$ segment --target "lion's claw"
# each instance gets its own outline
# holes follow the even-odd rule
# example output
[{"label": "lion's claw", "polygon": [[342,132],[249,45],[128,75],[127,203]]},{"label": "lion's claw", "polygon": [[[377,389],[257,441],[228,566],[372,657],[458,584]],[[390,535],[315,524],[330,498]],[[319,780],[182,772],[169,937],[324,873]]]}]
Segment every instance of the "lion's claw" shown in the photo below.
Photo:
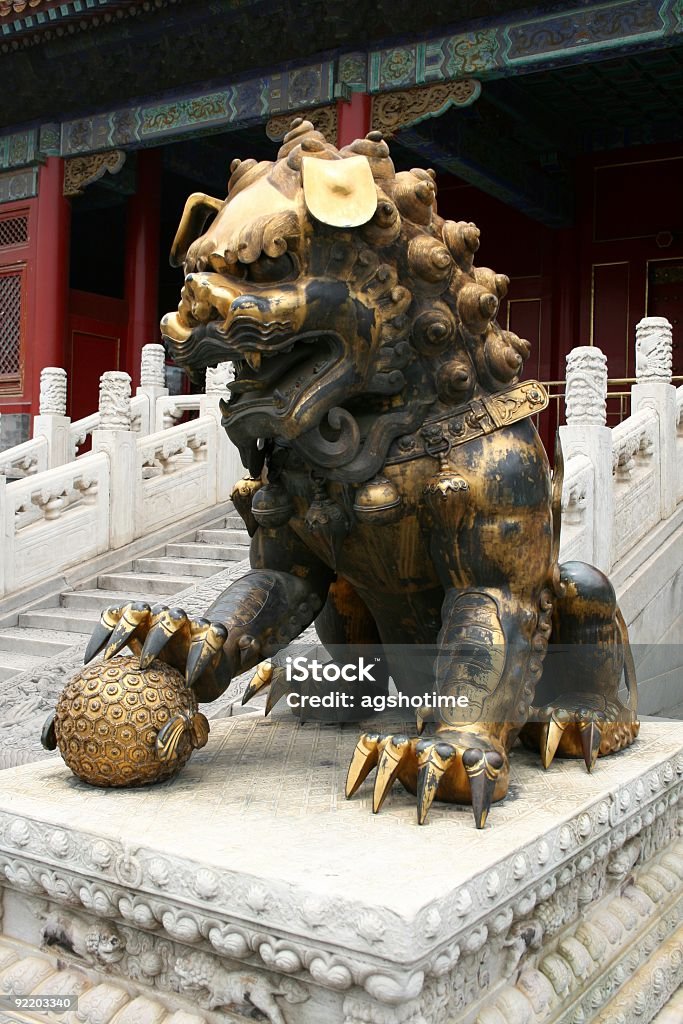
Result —
[{"label": "lion's claw", "polygon": [[151,615],[148,621],[148,630],[140,656],[140,667],[144,670],[159,656],[164,648],[169,642],[187,623],[187,618],[183,610],[179,608],[171,608],[161,605],[151,610]]},{"label": "lion's claw", "polygon": [[463,753],[462,761],[470,783],[473,811],[477,828],[483,830],[494,795],[496,783],[502,772],[505,764],[503,756],[497,751],[486,751],[476,748],[470,748]]},{"label": "lion's claw", "polygon": [[104,610],[87,646],[84,659],[86,664],[104,649],[104,659],[109,660],[127,646],[140,660],[140,668],[146,670],[155,659],[160,659],[185,675],[188,686],[193,686],[200,678],[209,679],[208,691],[215,696],[229,685],[232,673],[225,647],[228,639],[228,631],[222,623],[188,616],[181,608],[169,608],[161,603],[151,607],[145,602],[130,602],[123,605],[110,607]]},{"label": "lion's claw", "polygon": [[277,703],[288,693],[294,692],[283,668],[278,668],[273,673],[269,690],[264,715],[268,716]]},{"label": "lion's claw", "polygon": [[208,619],[195,620],[191,645],[187,656],[186,671],[187,685],[191,687],[211,664],[218,664],[222,650],[228,637],[228,631],[225,626],[220,623],[211,623]]},{"label": "lion's claw", "polygon": [[242,705],[246,704],[258,693],[267,687],[269,688],[265,709],[265,716],[269,715],[278,702],[288,693],[294,692],[283,667],[274,667],[270,661],[264,661],[259,664],[253,677],[242,696]]},{"label": "lion's claw", "polygon": [[[375,733],[364,733],[358,740],[347,775],[346,796],[350,799],[376,765],[377,769],[373,795],[373,811],[377,814],[396,779],[417,796],[417,818],[419,824],[423,824],[433,801],[437,798],[450,802],[471,803],[477,828],[484,828],[491,802],[501,799],[507,791],[508,773],[507,756],[497,748],[483,749],[484,737],[445,731],[431,738],[410,738],[402,734],[385,736]],[[468,745],[474,739],[481,739],[482,747]]]},{"label": "lion's claw", "polygon": [[588,772],[592,772],[598,758],[629,745],[638,734],[639,726],[635,713],[621,705],[602,700],[603,706],[598,706],[598,700],[594,695],[589,702],[583,694],[568,694],[549,705],[531,711],[532,718],[522,731],[520,738],[527,748],[539,750],[544,768],[548,769],[556,756],[583,759]]},{"label": "lion's claw", "polygon": [[377,771],[373,793],[373,812],[378,813],[388,793],[399,774],[401,767],[410,755],[411,751],[410,740],[406,735],[399,734],[387,737],[384,741],[377,765]]},{"label": "lion's claw", "polygon": [[124,606],[122,616],[112,632],[104,652],[104,660],[109,660],[117,654],[125,647],[130,645],[134,638],[139,639],[136,635],[139,628],[147,619],[150,612],[150,606],[145,602],[133,602]]},{"label": "lion's claw", "polygon": [[381,751],[382,736],[376,733],[366,733],[359,738],[348,770],[345,792],[347,799],[354,795],[365,780],[372,769],[377,765]]},{"label": "lion's claw", "polygon": [[587,770],[590,773],[594,767],[599,754],[602,737],[602,728],[599,726],[596,717],[589,720],[580,720],[578,724],[579,735]]},{"label": "lion's claw", "polygon": [[453,759],[457,754],[456,749],[449,744],[443,743],[435,743],[431,740],[420,740],[416,745],[416,751],[418,758],[417,793],[417,810],[418,824],[423,824],[425,820],[429,809],[437,793],[438,787],[442,777]]},{"label": "lion's claw", "polygon": [[123,606],[111,606],[104,611],[89,640],[84,656],[84,663],[86,664],[92,660],[104,648],[123,613]]}]

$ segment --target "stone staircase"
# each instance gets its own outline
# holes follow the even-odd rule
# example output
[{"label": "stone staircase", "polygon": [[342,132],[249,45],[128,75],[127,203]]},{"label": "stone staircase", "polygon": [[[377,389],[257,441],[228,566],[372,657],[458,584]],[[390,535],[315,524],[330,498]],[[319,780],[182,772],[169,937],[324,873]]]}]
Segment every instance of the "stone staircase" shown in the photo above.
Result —
[{"label": "stone staircase", "polygon": [[126,600],[171,603],[175,594],[247,557],[249,550],[249,537],[240,516],[232,511],[207,527],[197,530],[195,534],[160,548],[152,547],[149,554],[97,576],[75,589],[69,587],[45,604],[40,603],[16,614],[16,623],[0,628],[0,681],[37,666],[44,660],[77,643],[85,645],[103,609]]}]

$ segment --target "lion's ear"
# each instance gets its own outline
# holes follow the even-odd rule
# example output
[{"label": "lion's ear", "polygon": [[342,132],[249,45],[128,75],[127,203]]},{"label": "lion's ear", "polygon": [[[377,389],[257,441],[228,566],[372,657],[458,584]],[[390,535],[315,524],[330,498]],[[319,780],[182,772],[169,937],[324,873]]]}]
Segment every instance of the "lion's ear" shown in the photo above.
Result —
[{"label": "lion's ear", "polygon": [[369,162],[365,156],[354,156],[338,160],[321,159],[313,157],[304,158],[302,166],[304,197],[308,211],[318,220],[327,225],[344,228],[356,227],[367,223],[373,216],[377,207],[377,191]]},{"label": "lion's ear", "polygon": [[210,215],[219,212],[225,202],[201,193],[193,193],[186,201],[180,223],[171,248],[170,257],[171,266],[178,267],[183,264],[189,247],[194,240],[200,236]]}]

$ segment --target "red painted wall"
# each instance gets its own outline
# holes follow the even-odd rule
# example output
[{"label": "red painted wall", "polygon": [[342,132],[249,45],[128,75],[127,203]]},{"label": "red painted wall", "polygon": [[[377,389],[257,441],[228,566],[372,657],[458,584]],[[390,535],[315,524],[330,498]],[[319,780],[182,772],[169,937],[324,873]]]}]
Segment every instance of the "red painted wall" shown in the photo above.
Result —
[{"label": "red painted wall", "polygon": [[67,339],[67,365],[69,388],[67,412],[74,420],[89,415],[98,408],[99,380],[103,372],[122,368],[127,327],[128,307],[125,301],[72,289],[69,294],[69,311]]},{"label": "red painted wall", "polygon": [[[10,281],[20,280],[20,350],[19,357],[20,369],[18,379],[8,375],[0,375],[0,413],[30,413],[35,351],[31,341],[33,330],[33,318],[32,299],[34,287],[36,236],[36,199],[0,205],[0,278],[7,279],[5,286],[9,295]],[[9,335],[9,323],[6,322],[4,329]]]},{"label": "red painted wall", "polygon": [[[499,322],[532,342],[532,351],[525,373],[547,382],[564,379],[566,354],[574,346],[596,344],[606,353],[611,379],[634,376],[635,326],[644,315],[665,315],[674,326],[674,375],[683,375],[683,188],[683,145],[666,147],[642,147],[585,157],[576,165],[576,224],[567,229],[550,229],[453,177],[439,177],[439,213],[455,220],[473,220],[482,232],[477,261],[511,277],[509,295],[500,308]],[[553,412],[544,416],[542,433],[546,446],[551,446],[557,418]],[[608,403],[611,423],[616,422],[618,399]],[[560,423],[564,407],[559,403]]]}]

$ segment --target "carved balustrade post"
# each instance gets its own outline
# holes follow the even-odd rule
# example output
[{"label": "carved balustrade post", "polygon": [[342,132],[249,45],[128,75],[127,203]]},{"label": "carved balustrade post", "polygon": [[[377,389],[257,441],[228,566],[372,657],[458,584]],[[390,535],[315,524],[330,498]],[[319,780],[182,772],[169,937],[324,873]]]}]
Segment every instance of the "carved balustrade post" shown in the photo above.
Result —
[{"label": "carved balustrade post", "polygon": [[110,371],[104,373],[100,379],[99,405],[100,425],[92,434],[92,452],[105,451],[109,457],[110,471],[110,488],[109,521],[110,547],[119,548],[132,541],[136,535],[136,518],[137,494],[139,485],[137,464],[136,433],[132,431],[130,403],[131,391],[131,378],[126,372]]},{"label": "carved balustrade post", "polygon": [[34,417],[33,437],[45,436],[48,444],[48,468],[58,467],[71,461],[72,455],[70,440],[70,417],[66,415],[67,403],[67,375],[65,369],[54,367],[46,367],[41,370],[40,381],[39,415]]},{"label": "carved balustrade post", "polygon": [[217,428],[216,461],[216,501],[224,501],[229,498],[235,483],[243,476],[244,471],[237,448],[230,441],[221,424],[220,400],[230,397],[226,386],[234,377],[232,362],[222,362],[216,368],[207,368],[205,392],[200,401],[200,416],[210,415],[215,419]]},{"label": "carved balustrade post", "polygon": [[165,359],[165,351],[163,345],[155,343],[143,345],[141,359],[141,384],[136,390],[136,395],[145,395],[148,400],[148,414],[147,421],[142,424],[141,434],[153,433],[157,429],[156,422],[156,403],[158,398],[167,396],[169,392],[166,386]]},{"label": "carved balustrade post", "polygon": [[659,446],[660,510],[661,518],[667,518],[675,512],[677,492],[677,463],[676,448],[677,426],[676,389],[672,382],[672,326],[664,317],[645,317],[636,326],[636,384],[632,386],[631,414],[650,408],[656,412],[659,422]]},{"label": "carved balustrade post", "polygon": [[594,564],[605,572],[611,569],[614,502],[612,471],[612,432],[606,425],[607,361],[601,350],[593,345],[574,348],[567,356],[566,383],[565,395],[566,425],[559,428],[565,463],[573,454],[584,454],[593,465],[594,479],[593,496],[595,506],[590,510],[593,528],[589,541],[590,550],[582,551],[579,557]]}]

